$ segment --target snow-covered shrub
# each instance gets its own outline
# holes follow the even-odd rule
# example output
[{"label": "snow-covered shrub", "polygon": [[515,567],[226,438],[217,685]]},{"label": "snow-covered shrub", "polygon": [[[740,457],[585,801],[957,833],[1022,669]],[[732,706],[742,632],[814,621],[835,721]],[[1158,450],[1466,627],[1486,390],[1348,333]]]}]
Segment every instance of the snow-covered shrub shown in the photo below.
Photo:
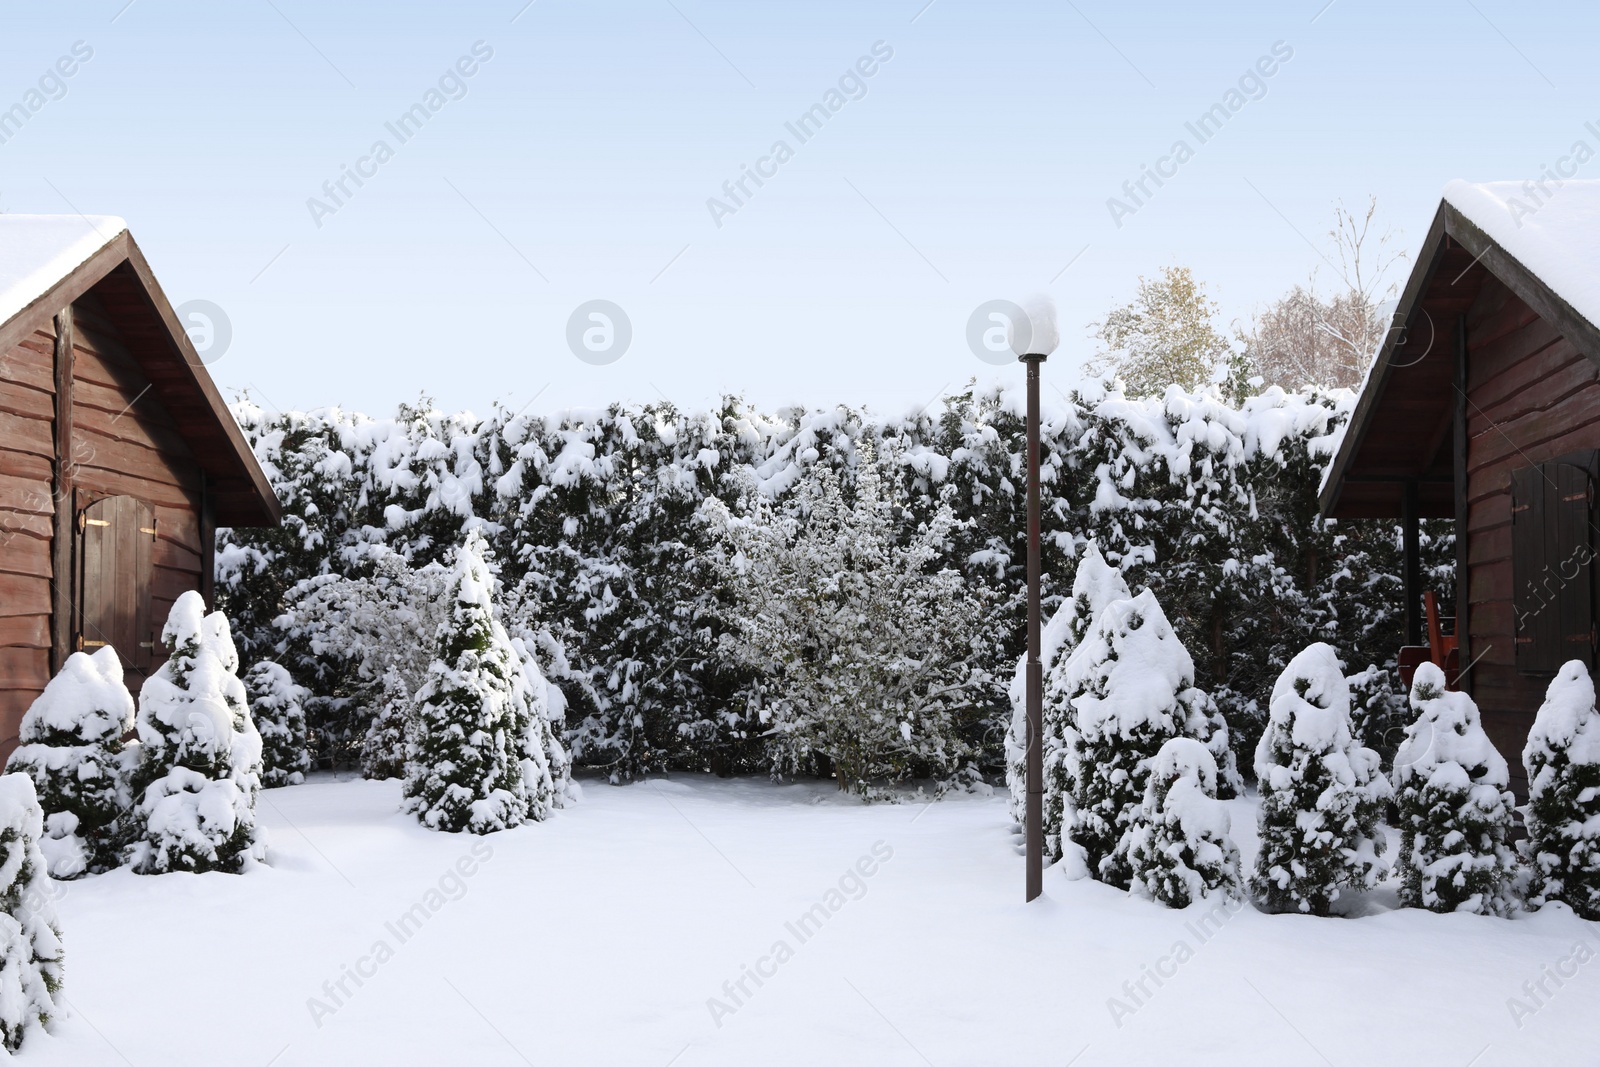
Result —
[{"label": "snow-covered shrub", "polygon": [[1335,650],[1323,643],[1312,644],[1295,657],[1280,676],[1273,690],[1267,727],[1257,748],[1255,767],[1261,792],[1260,827],[1261,847],[1249,885],[1266,910],[1326,915],[1345,889],[1370,889],[1384,878],[1386,843],[1379,825],[1391,786],[1380,771],[1378,754],[1353,740],[1349,717],[1350,693]]},{"label": "snow-covered shrub", "polygon": [[1173,908],[1183,908],[1214,893],[1236,898],[1242,895],[1238,851],[1230,835],[1231,821],[1225,806],[1217,797],[1217,762],[1204,745],[1189,737],[1169,739],[1159,750],[1149,770],[1144,797],[1128,831],[1125,849],[1132,869],[1132,891]]},{"label": "snow-covered shrub", "polygon": [[1527,847],[1534,873],[1534,903],[1561,899],[1587,920],[1600,920],[1600,712],[1596,711],[1594,684],[1582,662],[1567,662],[1552,681],[1531,730],[1522,756],[1529,783],[1529,801],[1526,811]]},{"label": "snow-covered shrub", "polygon": [[1066,736],[1070,747],[1064,755],[1065,780],[1071,784],[1072,842],[1082,848],[1089,871],[1096,879],[1126,888],[1132,875],[1124,848],[1127,831],[1143,799],[1152,762],[1162,747],[1173,738],[1191,737],[1211,751],[1216,762],[1224,767],[1231,756],[1226,728],[1209,697],[1194,686],[1193,661],[1168,622],[1153,592],[1147,589],[1131,599],[1113,601],[1105,607],[1064,668],[1062,683],[1076,718],[1076,728]]},{"label": "snow-covered shrub", "polygon": [[119,864],[125,814],[131,803],[128,779],[128,754],[122,740],[133,728],[135,704],[123,681],[124,671],[114,649],[108,645],[93,654],[73,653],[28,710],[20,726],[19,744],[6,763],[7,772],[24,773],[32,779],[43,814],[45,836],[39,841],[52,877],[63,880],[111,869]]},{"label": "snow-covered shrub", "polygon": [[[474,533],[455,552],[446,582],[445,618],[438,628],[436,650],[407,717],[407,763],[403,790],[404,808],[433,830],[482,834],[507,829],[548,813],[549,794],[531,811],[523,767],[532,754],[527,738],[533,712],[527,693],[524,668],[502,625],[496,619],[492,593],[494,578],[484,557],[488,546]],[[549,790],[548,777],[534,787]]]},{"label": "snow-covered shrub", "polygon": [[1402,904],[1440,912],[1459,911],[1501,915],[1511,910],[1515,857],[1509,841],[1514,815],[1514,797],[1508,790],[1508,767],[1483,730],[1478,709],[1469,695],[1447,690],[1444,672],[1430,662],[1416,668],[1410,699],[1416,715],[1396,753],[1393,776],[1400,821],[1401,845],[1399,864]]},{"label": "snow-covered shrub", "polygon": [[239,661],[226,618],[219,611],[206,616],[199,592],[184,592],[174,605],[161,633],[169,659],[142,685],[136,722],[141,754],[134,772],[134,839],[127,854],[136,871],[147,875],[174,871],[237,873],[265,854],[256,826],[255,807],[261,784],[262,740],[251,717],[244,683],[237,675]]},{"label": "snow-covered shrub", "polygon": [[412,694],[406,677],[395,667],[386,670],[376,691],[380,697],[360,751],[361,772],[365,778],[378,780],[405,777],[407,719],[412,705]]},{"label": "snow-covered shrub", "polygon": [[1395,754],[1410,718],[1407,695],[1403,692],[1393,671],[1371,665],[1365,669],[1347,677],[1351,698],[1351,733],[1357,743],[1378,752],[1382,769],[1392,768]]},{"label": "snow-covered shrub", "polygon": [[[1066,779],[1065,767],[1074,724],[1064,672],[1066,662],[1105,607],[1111,602],[1132,596],[1118,572],[1108,564],[1092,541],[1086,547],[1075,572],[1071,593],[1041,631],[1041,663],[1043,678],[1041,717],[1043,777],[1043,818],[1046,855],[1053,861],[1062,855],[1061,829],[1071,821],[1069,813],[1071,785]],[[1013,818],[1022,819],[1026,786],[1026,656],[1019,660],[1009,693],[1013,711],[1006,742],[1008,786],[1011,790]]]},{"label": "snow-covered shrub", "polygon": [[253,666],[244,678],[251,715],[262,738],[262,786],[271,787],[302,784],[311,767],[303,702],[308,694],[304,688],[295,683],[287,670],[275,662],[263,660]]},{"label": "snow-covered shrub", "polygon": [[737,653],[769,680],[768,698],[757,714],[788,751],[775,770],[829,767],[841,788],[867,796],[873,779],[900,779],[919,772],[945,778],[959,772],[972,750],[960,732],[987,677],[975,668],[975,651],[981,644],[982,603],[958,573],[940,564],[943,545],[957,524],[947,503],[903,541],[897,537],[882,470],[896,462],[892,455],[879,462],[867,448],[857,475],[855,500],[848,503],[831,469],[813,466],[802,494],[811,511],[803,527],[796,517],[758,513],[758,520],[722,520],[738,556],[731,575],[739,594]]},{"label": "snow-covered shrub", "polygon": [[[444,603],[444,571],[438,563],[415,567],[399,554],[383,546],[364,546],[352,552],[355,573],[344,576],[324,574],[299,582],[285,592],[285,610],[273,623],[286,645],[328,666],[336,666],[337,689],[355,703],[355,722],[324,721],[318,747],[337,763],[340,753],[357,748],[363,775],[369,778],[398,777],[404,761],[403,723],[395,717],[424,681]],[[359,736],[343,737],[345,731],[359,731]]]},{"label": "snow-covered shrub", "polygon": [[0,774],[0,1041],[11,1053],[18,1050],[29,1033],[48,1023],[57,1010],[55,1000],[62,984],[63,950],[45,858],[39,846],[45,821],[31,780],[26,774]]}]

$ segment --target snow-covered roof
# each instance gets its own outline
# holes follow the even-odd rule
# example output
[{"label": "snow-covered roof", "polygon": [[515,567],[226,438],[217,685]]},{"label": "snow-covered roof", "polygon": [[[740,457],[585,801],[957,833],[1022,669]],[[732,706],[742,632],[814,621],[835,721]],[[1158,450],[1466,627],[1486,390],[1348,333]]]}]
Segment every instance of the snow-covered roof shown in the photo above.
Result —
[{"label": "snow-covered roof", "polygon": [[128,228],[122,219],[109,216],[0,214],[0,325],[9,321],[56,285]]},{"label": "snow-covered roof", "polygon": [[1557,185],[1547,183],[1542,191],[1532,181],[1472,183],[1456,179],[1444,187],[1444,199],[1592,324],[1600,325],[1600,180],[1570,180]]},{"label": "snow-covered roof", "polygon": [[[1426,358],[1441,334],[1429,305],[1440,315],[1454,316],[1460,299],[1470,299],[1486,274],[1494,276],[1593,362],[1600,365],[1600,180],[1536,181],[1472,183],[1456,179],[1444,187],[1442,201],[1397,304],[1393,318],[1358,393],[1352,416],[1334,444],[1332,461],[1324,471],[1319,497],[1323,515],[1376,515],[1375,507],[1399,509],[1402,479],[1394,476],[1394,456],[1382,462],[1382,478],[1367,471],[1359,502],[1346,509],[1347,477],[1374,426],[1387,448],[1415,446],[1402,441],[1417,418],[1439,418],[1450,401],[1454,359]],[[1444,495],[1451,469],[1438,456],[1428,459],[1437,468],[1412,472],[1422,481],[1423,517],[1446,513],[1454,504]],[[1405,415],[1385,406],[1395,372],[1406,378],[1399,390],[1415,400],[1423,396],[1437,408],[1424,416],[1414,405]],[[1408,327],[1421,313],[1429,324],[1422,350],[1396,366],[1394,354],[1408,343]],[[1460,289],[1453,288],[1469,276],[1474,279]]]}]

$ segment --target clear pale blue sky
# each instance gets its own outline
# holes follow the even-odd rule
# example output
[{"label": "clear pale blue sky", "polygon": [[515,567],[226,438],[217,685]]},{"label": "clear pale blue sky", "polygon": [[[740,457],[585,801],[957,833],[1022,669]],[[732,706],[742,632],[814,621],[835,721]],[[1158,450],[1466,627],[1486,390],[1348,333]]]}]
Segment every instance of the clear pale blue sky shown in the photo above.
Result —
[{"label": "clear pale blue sky", "polygon": [[[339,403],[381,413],[425,390],[446,407],[486,411],[495,399],[545,408],[664,396],[691,407],[731,390],[764,404],[854,402],[894,411],[918,407],[952,384],[1019,374],[980,363],[965,347],[965,320],[979,302],[1047,288],[1061,305],[1064,343],[1046,374],[1066,386],[1093,349],[1083,327],[1164,263],[1191,265],[1233,320],[1309,274],[1337,199],[1362,203],[1370,192],[1408,250],[1422,237],[1446,180],[1530,177],[1600,123],[1596,6],[1487,0],[1186,3],[1051,2],[622,0],[606,3],[515,0],[330,5],[291,0],[207,4],[146,0],[10,3],[0,16],[0,110],[17,102],[79,40],[92,58],[0,148],[0,211],[123,215],[173,300],[209,299],[229,312],[235,339],[211,370],[225,389],[249,386],[276,408]],[[635,335],[630,351],[609,367],[580,363],[564,342],[568,315],[588,298],[609,298],[630,313]],[[880,40],[894,55],[807,144],[784,130]],[[1184,130],[1280,40],[1294,56],[1203,146]],[[407,144],[385,129],[481,39],[494,54]],[[1196,152],[1138,213],[1114,226],[1105,201],[1183,137]],[[718,229],[705,203],[781,137],[795,155]],[[381,138],[396,152],[320,229],[306,203]]]}]

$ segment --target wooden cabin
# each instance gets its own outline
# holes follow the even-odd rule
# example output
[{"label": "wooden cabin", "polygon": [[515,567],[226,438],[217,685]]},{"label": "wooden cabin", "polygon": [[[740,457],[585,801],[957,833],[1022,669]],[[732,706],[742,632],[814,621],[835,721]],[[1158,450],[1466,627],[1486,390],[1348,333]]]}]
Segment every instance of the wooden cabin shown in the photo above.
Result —
[{"label": "wooden cabin", "polygon": [[198,590],[211,602],[215,527],[276,525],[280,509],[268,482],[127,227],[114,217],[0,215],[0,758],[14,746],[23,714],[72,650],[115,647],[132,691],[165,659],[159,634],[172,603],[185,591]]},{"label": "wooden cabin", "polygon": [[[1519,793],[1525,790],[1520,751],[1555,670],[1571,659],[1595,669],[1597,643],[1596,482],[1600,475],[1600,180],[1562,183],[1450,184],[1402,294],[1390,333],[1380,349],[1323,484],[1320,510],[1328,517],[1401,519],[1406,545],[1406,642],[1457,668],[1455,685],[1475,697],[1488,733],[1508,761]],[[1436,632],[1426,646],[1417,523],[1424,518],[1455,519],[1457,571],[1453,640]]]}]

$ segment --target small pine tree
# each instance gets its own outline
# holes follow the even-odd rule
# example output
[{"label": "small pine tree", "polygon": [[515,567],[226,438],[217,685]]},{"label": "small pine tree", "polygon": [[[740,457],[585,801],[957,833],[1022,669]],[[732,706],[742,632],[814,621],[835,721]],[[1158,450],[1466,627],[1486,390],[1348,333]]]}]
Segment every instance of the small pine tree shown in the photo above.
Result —
[{"label": "small pine tree", "polygon": [[1401,834],[1400,868],[1402,904],[1441,912],[1462,911],[1503,916],[1511,910],[1515,857],[1508,842],[1514,819],[1514,797],[1508,790],[1508,765],[1484,733],[1476,705],[1466,693],[1447,691],[1445,675],[1429,662],[1416,668],[1410,701],[1417,714],[1396,754],[1394,775]]},{"label": "small pine tree", "polygon": [[92,655],[80,652],[72,654],[25,714],[19,730],[20,744],[7,761],[6,771],[27,774],[33,781],[44,816],[45,836],[39,841],[52,877],[65,880],[117,867],[125,814],[131,803],[123,738],[132,729],[136,705],[123,680],[123,669],[114,649],[108,645]]},{"label": "small pine tree", "polygon": [[1200,741],[1179,737],[1165,742],[1151,765],[1143,800],[1130,827],[1124,848],[1133,871],[1133,892],[1177,909],[1215,894],[1236,898],[1242,895],[1238,850],[1230,836],[1231,821],[1225,805],[1216,797],[1218,778],[1215,758]]},{"label": "small pine tree", "polygon": [[1266,910],[1326,915],[1345,888],[1370,889],[1385,876],[1385,842],[1379,824],[1391,788],[1379,769],[1379,755],[1353,741],[1349,718],[1350,693],[1335,651],[1324,643],[1314,643],[1294,657],[1274,685],[1266,729],[1257,748],[1255,763],[1262,799],[1259,819],[1261,846],[1250,885]]},{"label": "small pine tree", "polygon": [[29,1032],[47,1024],[57,1010],[55,1001],[62,985],[63,951],[46,862],[39,846],[45,823],[30,776],[26,774],[0,774],[0,1040],[8,1051],[17,1052]]},{"label": "small pine tree", "polygon": [[1584,919],[1600,920],[1600,711],[1596,711],[1594,684],[1582,662],[1572,661],[1564,665],[1550,685],[1522,755],[1529,782],[1529,802],[1525,813],[1528,833],[1527,849],[1534,872],[1534,904],[1562,900]]},{"label": "small pine tree", "polygon": [[309,741],[303,704],[307,694],[305,688],[295,683],[287,670],[275,662],[263,660],[252,667],[244,678],[251,714],[262,739],[263,787],[275,787],[302,784],[311,767]]},{"label": "small pine tree", "polygon": [[141,755],[134,772],[135,838],[127,854],[137,873],[153,874],[176,871],[237,873],[265,854],[255,823],[255,804],[260,787],[262,741],[250,714],[244,682],[237,676],[238,658],[225,617],[220,612],[205,616],[201,594],[189,590],[174,605],[161,635],[169,658],[141,687],[137,721]]},{"label": "small pine tree", "polygon": [[491,573],[485,559],[487,545],[475,531],[454,553],[447,591],[448,613],[437,634],[437,645],[424,685],[416,692],[407,721],[407,761],[404,788],[405,808],[432,830],[484,834],[520,825],[530,814],[522,767],[529,716],[527,706],[518,707],[518,680],[523,668],[494,614]]},{"label": "small pine tree", "polygon": [[1077,722],[1064,763],[1066,780],[1072,784],[1072,841],[1082,848],[1089,872],[1100,881],[1126,888],[1133,874],[1122,842],[1144,795],[1151,762],[1166,742],[1177,737],[1205,739],[1227,753],[1227,732],[1211,701],[1193,685],[1193,660],[1173,631],[1153,593],[1147,589],[1134,598],[1109,603],[1066,667],[1064,681]]}]

